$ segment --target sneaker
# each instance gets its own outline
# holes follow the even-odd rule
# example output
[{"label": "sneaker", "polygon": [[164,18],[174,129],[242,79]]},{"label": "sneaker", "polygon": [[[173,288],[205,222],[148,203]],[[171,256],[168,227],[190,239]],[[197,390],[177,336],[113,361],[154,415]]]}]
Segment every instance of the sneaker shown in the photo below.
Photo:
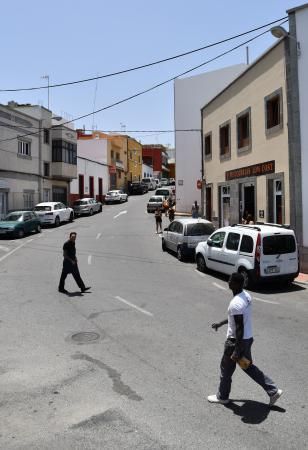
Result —
[{"label": "sneaker", "polygon": [[67,290],[63,288],[64,289],[59,288],[58,290],[59,292],[64,294],[68,294],[68,291]]},{"label": "sneaker", "polygon": [[218,395],[209,395],[207,398],[210,403],[214,403],[225,404],[229,403],[231,401],[228,399],[224,399],[226,400],[220,399],[216,396]]},{"label": "sneaker", "polygon": [[272,395],[270,398],[269,406],[273,406],[276,402],[281,396],[283,393],[284,392],[280,389],[278,389],[276,393],[277,394]]},{"label": "sneaker", "polygon": [[91,287],[85,287],[82,289],[81,290],[82,293],[87,291],[91,289]]}]

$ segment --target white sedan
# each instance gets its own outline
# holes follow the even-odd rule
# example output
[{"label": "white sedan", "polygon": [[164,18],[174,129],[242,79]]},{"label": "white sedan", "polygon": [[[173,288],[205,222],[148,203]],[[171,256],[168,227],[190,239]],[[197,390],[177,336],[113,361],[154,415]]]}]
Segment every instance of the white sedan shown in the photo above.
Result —
[{"label": "white sedan", "polygon": [[38,204],[33,208],[40,220],[41,224],[59,226],[63,222],[72,222],[74,219],[74,212],[72,208],[66,207],[63,203],[59,202],[44,202]]},{"label": "white sedan", "polygon": [[112,203],[117,203],[126,202],[128,199],[128,194],[121,190],[110,190],[112,191],[108,191],[105,197],[105,204]]}]

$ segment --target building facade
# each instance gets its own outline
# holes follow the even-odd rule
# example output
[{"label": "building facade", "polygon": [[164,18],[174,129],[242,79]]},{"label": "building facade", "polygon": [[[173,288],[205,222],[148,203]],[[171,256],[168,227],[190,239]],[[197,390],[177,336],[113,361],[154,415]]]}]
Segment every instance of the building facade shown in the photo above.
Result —
[{"label": "building facade", "polygon": [[129,183],[133,181],[140,181],[143,176],[142,171],[142,145],[138,141],[131,137],[127,137],[127,162],[128,160],[127,169],[127,180]]},{"label": "building facade", "polygon": [[153,167],[153,174],[154,178],[160,178],[164,177],[169,178],[168,157],[167,151],[166,147],[160,144],[149,144],[147,145],[142,145],[142,159],[144,164],[148,165]]}]

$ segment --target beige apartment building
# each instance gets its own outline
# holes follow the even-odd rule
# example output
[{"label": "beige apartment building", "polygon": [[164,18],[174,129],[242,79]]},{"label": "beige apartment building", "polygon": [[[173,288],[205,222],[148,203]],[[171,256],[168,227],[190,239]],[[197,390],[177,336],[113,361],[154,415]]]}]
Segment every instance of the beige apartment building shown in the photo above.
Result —
[{"label": "beige apartment building", "polygon": [[204,201],[203,208],[206,218],[215,222],[217,226],[224,226],[235,223],[240,223],[243,217],[250,213],[254,221],[282,223],[290,223],[289,166],[289,154],[287,116],[286,81],[285,41],[281,39],[251,65],[223,90],[202,108],[203,162],[203,195]]}]

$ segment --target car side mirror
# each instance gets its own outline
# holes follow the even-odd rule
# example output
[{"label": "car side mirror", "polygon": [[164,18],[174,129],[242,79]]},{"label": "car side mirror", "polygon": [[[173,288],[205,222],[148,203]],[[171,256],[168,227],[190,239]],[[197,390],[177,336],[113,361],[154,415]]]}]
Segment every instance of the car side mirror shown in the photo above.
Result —
[{"label": "car side mirror", "polygon": [[213,241],[210,239],[209,238],[206,242],[209,247],[213,247]]},{"label": "car side mirror", "polygon": [[163,229],[165,230],[163,231],[168,231],[169,230],[168,227]]}]

